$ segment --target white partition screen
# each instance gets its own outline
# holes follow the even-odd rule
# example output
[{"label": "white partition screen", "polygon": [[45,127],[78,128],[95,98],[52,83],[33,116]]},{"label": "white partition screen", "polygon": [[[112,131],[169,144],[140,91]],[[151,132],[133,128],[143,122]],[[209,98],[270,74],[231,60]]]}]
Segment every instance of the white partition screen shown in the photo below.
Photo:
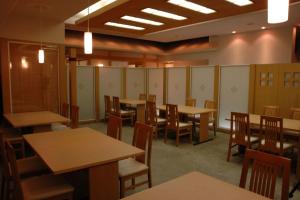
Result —
[{"label": "white partition screen", "polygon": [[171,68],[169,69],[168,70],[168,83],[167,88],[168,86],[167,93],[167,98],[168,96],[167,102],[173,104],[185,105],[186,93],[186,68]]},{"label": "white partition screen", "polygon": [[220,104],[219,123],[219,127],[226,128],[230,128],[230,122],[225,118],[229,118],[231,112],[248,112],[248,102],[249,80],[249,70],[250,70],[249,66],[221,66],[220,94]]},{"label": "white partition screen", "polygon": [[204,107],[204,103],[206,99],[211,100],[213,100],[214,96],[214,66],[209,66],[205,67],[192,67],[191,78],[191,96],[196,99],[197,105],[199,107]]},{"label": "white partition screen", "polygon": [[95,119],[95,113],[94,92],[94,69],[93,67],[89,67],[83,66],[85,67],[77,67],[77,103],[80,109],[79,110],[79,120],[82,121],[91,120]]},{"label": "white partition screen", "polygon": [[163,103],[163,69],[161,68],[157,69],[153,68],[155,69],[149,69],[148,78],[149,95],[150,94],[155,94],[156,96],[156,104],[158,105],[162,105]]},{"label": "white partition screen", "polygon": [[100,111],[100,118],[103,119],[104,119],[105,108],[104,101],[104,95],[108,95],[111,96],[111,100],[112,100],[112,96],[121,96],[121,68],[113,68],[109,67],[111,68],[100,68],[99,73],[100,73],[99,80],[99,87],[100,93],[99,91]]},{"label": "white partition screen", "polygon": [[141,68],[129,68],[127,69],[126,82],[126,86],[127,98],[136,99],[138,99],[140,93],[145,93],[145,69]]}]

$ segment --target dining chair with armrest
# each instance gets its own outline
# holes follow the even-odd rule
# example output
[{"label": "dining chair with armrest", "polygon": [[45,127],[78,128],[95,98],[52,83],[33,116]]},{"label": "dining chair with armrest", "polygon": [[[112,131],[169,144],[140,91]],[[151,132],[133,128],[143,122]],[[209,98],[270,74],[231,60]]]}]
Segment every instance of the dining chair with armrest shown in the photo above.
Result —
[{"label": "dining chair with armrest", "polygon": [[146,124],[153,126],[155,139],[158,135],[158,130],[162,129],[164,128],[166,123],[166,119],[158,117],[157,115],[156,108],[156,103],[152,101],[147,101],[146,104],[146,116],[145,120]]}]

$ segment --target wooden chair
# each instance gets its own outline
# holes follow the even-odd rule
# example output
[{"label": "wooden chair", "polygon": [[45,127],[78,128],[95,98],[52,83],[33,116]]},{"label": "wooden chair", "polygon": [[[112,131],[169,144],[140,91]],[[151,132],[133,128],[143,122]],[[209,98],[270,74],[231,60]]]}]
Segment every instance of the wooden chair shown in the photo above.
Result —
[{"label": "wooden chair", "polygon": [[196,99],[192,98],[187,98],[185,104],[186,106],[190,106],[195,107],[196,105]]},{"label": "wooden chair", "polygon": [[[125,191],[129,190],[141,185],[148,184],[148,188],[152,187],[151,171],[151,161],[152,139],[153,131],[153,127],[140,122],[136,122],[134,129],[133,141],[132,145],[145,151],[145,154],[131,158],[119,161],[119,168],[120,190],[120,198],[124,197]],[[143,175],[147,175],[147,180],[142,182],[136,183],[135,180],[136,177],[142,176]],[[125,184],[127,180],[133,180],[130,186],[126,188]]]},{"label": "wooden chair", "polygon": [[233,147],[238,145],[243,146],[247,148],[252,148],[252,143],[258,142],[260,138],[253,136],[250,135],[250,129],[249,114],[245,113],[243,113],[231,112],[230,132],[229,146],[228,147],[227,161],[230,161],[231,154],[231,150]]},{"label": "wooden chair", "polygon": [[290,113],[290,118],[293,119],[300,120],[300,108],[298,108],[292,107],[290,110],[291,115]]},{"label": "wooden chair", "polygon": [[79,126],[79,107],[75,105],[72,105],[71,108],[71,127],[72,129],[80,127]]},{"label": "wooden chair", "polygon": [[263,115],[270,116],[279,117],[280,113],[279,112],[279,106],[267,105],[268,106],[264,106]]},{"label": "wooden chair", "polygon": [[122,120],[125,120],[130,119],[131,121],[131,125],[133,125],[134,121],[135,111],[131,110],[121,110],[120,106],[119,97],[113,97],[113,109],[112,114],[114,115],[122,118]]},{"label": "wooden chair", "polygon": [[[7,199],[9,194],[10,194],[11,190],[10,186],[12,181],[12,177],[10,171],[10,167],[8,163],[8,160],[6,148],[5,147],[7,141],[11,146],[16,143],[16,139],[6,138],[5,139],[5,135],[1,130],[0,135],[0,147],[2,168],[1,189],[1,199]],[[23,158],[16,160],[16,164],[19,170],[19,176],[22,178],[26,178],[33,175],[39,175],[48,172],[48,169],[46,165],[36,156],[30,156],[32,157]],[[16,152],[14,148],[14,153]],[[23,141],[20,142],[24,143]],[[22,137],[21,140],[23,140]]]},{"label": "wooden chair", "polygon": [[[209,126],[210,124],[213,128],[214,134],[215,137],[216,135],[216,120],[215,113],[211,112],[210,114],[209,112]],[[205,100],[204,107],[204,108],[215,109],[216,109],[216,105],[215,101],[209,100]]]},{"label": "wooden chair", "polygon": [[155,138],[157,138],[158,134],[158,130],[163,128],[164,127],[166,123],[166,119],[158,117],[157,115],[156,108],[156,103],[152,101],[147,101],[146,104],[146,111],[145,120],[146,124],[153,126]]},{"label": "wooden chair", "polygon": [[260,137],[259,148],[260,150],[281,155],[288,150],[292,149],[294,146],[293,144],[286,142],[283,141],[283,119],[281,118],[269,116],[261,116],[260,121]]},{"label": "wooden chair", "polygon": [[111,114],[112,110],[111,102],[110,97],[111,96],[105,95],[104,96],[105,110],[105,120],[107,120]]},{"label": "wooden chair", "polygon": [[269,198],[274,199],[275,190],[276,184],[276,177],[282,176],[281,200],[288,200],[289,186],[290,169],[291,161],[288,159],[283,157],[270,154],[258,151],[252,150],[247,150],[244,161],[239,186],[242,188],[246,188],[247,177],[248,173],[248,169],[252,162],[252,167],[250,179],[249,190],[256,193]]},{"label": "wooden chair", "polygon": [[150,94],[148,96],[148,101],[152,102],[156,102],[156,95]]},{"label": "wooden chair", "polygon": [[69,118],[69,104],[65,103],[63,103],[62,106],[61,115],[67,118]]},{"label": "wooden chair", "polygon": [[147,100],[147,95],[143,93],[139,94],[139,100]]},{"label": "wooden chair", "polygon": [[107,129],[107,135],[116,139],[121,140],[122,134],[122,119],[119,117],[112,115],[110,115],[108,120]]},{"label": "wooden chair", "polygon": [[74,191],[73,187],[63,180],[60,176],[48,175],[37,176],[24,179],[21,179],[19,175],[19,169],[16,160],[14,151],[12,147],[9,143],[6,143],[7,154],[10,167],[11,176],[14,183],[13,192],[14,199],[21,200],[25,200],[48,199],[62,199],[69,200],[73,199],[73,191]]},{"label": "wooden chair", "polygon": [[172,130],[176,131],[176,146],[180,145],[179,144],[179,138],[180,136],[189,135],[190,143],[192,143],[192,124],[188,123],[179,122],[178,105],[168,104],[166,106],[166,126],[165,133],[164,142],[167,143],[168,131],[168,130]]}]

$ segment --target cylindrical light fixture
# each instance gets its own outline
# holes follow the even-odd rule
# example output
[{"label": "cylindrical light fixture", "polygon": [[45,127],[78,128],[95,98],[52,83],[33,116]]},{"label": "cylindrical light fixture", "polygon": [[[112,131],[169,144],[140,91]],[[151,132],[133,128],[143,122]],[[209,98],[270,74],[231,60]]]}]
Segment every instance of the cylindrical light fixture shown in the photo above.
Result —
[{"label": "cylindrical light fixture", "polygon": [[272,24],[285,22],[288,20],[289,6],[289,0],[268,0],[268,23]]},{"label": "cylindrical light fixture", "polygon": [[93,45],[92,36],[92,32],[84,32],[84,53],[87,54],[92,54],[93,48],[92,50]]},{"label": "cylindrical light fixture", "polygon": [[45,63],[44,62],[45,56],[44,51],[41,47],[41,49],[39,49],[38,54],[38,62],[41,64]]}]

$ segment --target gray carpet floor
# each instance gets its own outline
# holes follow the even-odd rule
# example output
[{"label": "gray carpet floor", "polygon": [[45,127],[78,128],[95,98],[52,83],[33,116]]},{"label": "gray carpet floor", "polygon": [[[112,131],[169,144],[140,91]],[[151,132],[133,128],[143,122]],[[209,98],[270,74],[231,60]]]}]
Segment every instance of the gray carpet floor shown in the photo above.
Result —
[{"label": "gray carpet floor", "polygon": [[[152,177],[154,186],[175,178],[177,177],[193,171],[198,171],[211,176],[215,177],[224,181],[235,185],[239,184],[243,160],[243,156],[237,156],[231,157],[231,161],[227,163],[226,159],[228,146],[229,135],[224,133],[218,132],[216,138],[212,141],[194,146],[194,145],[188,143],[188,139],[183,138],[179,146],[176,148],[174,139],[169,139],[167,145],[163,141],[162,133],[158,138],[153,140],[152,153]],[[122,141],[132,144],[133,128],[129,126],[125,126],[122,130]],[[83,125],[100,131],[106,133],[106,123],[94,123]],[[276,199],[280,199],[281,181],[279,178],[276,188]],[[128,195],[146,189],[146,187],[141,187],[133,191],[125,193]],[[294,172],[291,176],[290,189],[296,181],[296,179]],[[297,199],[300,200],[300,192],[299,190],[294,193],[293,199]],[[238,151],[237,149],[233,149],[233,153]]]}]

